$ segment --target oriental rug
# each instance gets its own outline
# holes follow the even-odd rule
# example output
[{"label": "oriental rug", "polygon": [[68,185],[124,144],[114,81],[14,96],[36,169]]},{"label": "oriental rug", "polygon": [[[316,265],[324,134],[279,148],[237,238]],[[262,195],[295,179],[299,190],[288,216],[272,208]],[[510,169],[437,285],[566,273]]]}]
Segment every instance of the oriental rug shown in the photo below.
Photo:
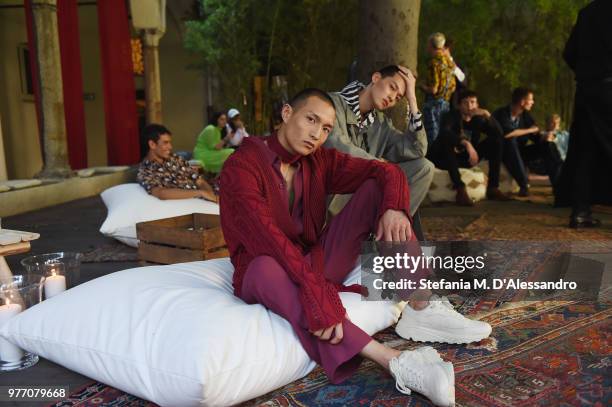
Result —
[{"label": "oriental rug", "polygon": [[[482,316],[483,320],[491,323],[494,328],[491,336],[483,341],[465,346],[440,344],[431,344],[442,354],[443,358],[454,363],[456,375],[456,406],[604,406],[612,404],[612,309],[609,303],[581,302],[569,300],[551,301],[509,303]],[[365,361],[354,376],[341,385],[331,385],[322,370],[317,368],[304,378],[242,405],[268,407],[299,406],[429,406],[427,399],[417,393],[407,396],[396,391],[394,381],[388,373],[371,362]],[[154,405],[102,384],[93,383],[53,406],[147,406]],[[390,328],[376,335],[376,339],[398,349],[407,350],[421,345],[402,339]]]}]

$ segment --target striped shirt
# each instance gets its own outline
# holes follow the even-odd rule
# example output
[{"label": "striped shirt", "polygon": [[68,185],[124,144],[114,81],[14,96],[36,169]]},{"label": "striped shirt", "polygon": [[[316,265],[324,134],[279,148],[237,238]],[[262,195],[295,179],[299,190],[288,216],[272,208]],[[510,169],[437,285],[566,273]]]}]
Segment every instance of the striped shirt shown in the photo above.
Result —
[{"label": "striped shirt", "polygon": [[[368,111],[363,118],[359,106],[359,94],[366,86],[362,83],[358,81],[353,81],[344,87],[339,94],[344,100],[355,115],[359,124],[359,131],[365,131],[374,122],[375,118],[374,110]],[[408,130],[412,132],[418,131],[423,128],[422,115],[419,111],[413,114],[407,105]]]}]

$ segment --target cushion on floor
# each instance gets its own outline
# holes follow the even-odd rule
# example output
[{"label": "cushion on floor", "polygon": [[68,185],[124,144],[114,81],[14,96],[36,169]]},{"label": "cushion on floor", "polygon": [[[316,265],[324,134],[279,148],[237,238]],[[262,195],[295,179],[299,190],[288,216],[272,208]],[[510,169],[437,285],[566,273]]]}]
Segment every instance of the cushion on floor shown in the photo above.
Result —
[{"label": "cushion on floor", "polygon": [[[435,168],[433,180],[427,195],[431,202],[455,202],[456,195],[456,191],[453,187],[448,171],[437,168]],[[485,175],[478,167],[469,169],[463,168],[459,169],[463,183],[465,183],[467,192],[471,199],[476,202],[485,198],[486,192],[486,179]]]},{"label": "cushion on floor", "polygon": [[8,190],[13,189],[22,189],[40,185],[42,184],[42,181],[38,179],[19,179],[21,180],[16,180],[0,181],[0,187],[4,188],[8,188]]},{"label": "cushion on floor", "polygon": [[[501,192],[506,193],[514,193],[518,192],[520,188],[516,182],[512,177],[506,168],[504,164],[502,164],[500,170],[500,181],[499,188]],[[486,175],[488,180],[489,166],[489,160],[482,160],[477,167]]]},{"label": "cushion on floor", "polygon": [[[163,406],[230,405],[251,399],[303,377],[316,366],[308,357],[287,321],[259,305],[248,305],[233,295],[231,281],[233,268],[228,258],[210,261],[137,268],[113,273],[80,285],[35,306],[12,318],[0,328],[0,336],[27,350],[84,375]],[[361,301],[359,294],[341,293],[342,300],[352,321],[371,335],[395,323],[402,309],[397,303]],[[360,275],[358,266],[346,279],[349,284],[358,282]]]},{"label": "cushion on floor", "polygon": [[137,247],[138,243],[136,232],[136,223],[141,222],[195,213],[219,214],[219,208],[218,204],[200,199],[189,199],[161,200],[147,193],[143,187],[135,183],[117,185],[106,190],[100,195],[108,210],[107,216],[99,231],[107,236],[112,237],[130,246]]},{"label": "cushion on floor", "polygon": [[[461,179],[466,185],[466,190],[471,199],[476,202],[485,199],[488,179],[489,164],[488,160],[482,160],[478,165],[472,168],[460,168]],[[448,171],[437,168],[434,169],[434,177],[427,196],[431,202],[455,202],[456,195],[456,191],[453,187]],[[504,193],[514,193],[518,191],[519,187],[507,170],[503,163],[500,169],[500,180],[499,189]]]}]

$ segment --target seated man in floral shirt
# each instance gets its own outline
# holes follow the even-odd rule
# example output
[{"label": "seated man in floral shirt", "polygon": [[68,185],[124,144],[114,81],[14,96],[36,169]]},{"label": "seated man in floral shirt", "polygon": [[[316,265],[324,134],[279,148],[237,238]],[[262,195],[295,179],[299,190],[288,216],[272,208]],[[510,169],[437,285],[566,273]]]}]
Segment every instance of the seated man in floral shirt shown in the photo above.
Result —
[{"label": "seated man in floral shirt", "polygon": [[150,124],[143,129],[142,137],[147,141],[149,152],[139,166],[137,177],[139,184],[145,188],[148,193],[160,199],[173,199],[202,198],[210,201],[217,202],[217,197],[212,188],[184,159],[172,154],[171,132],[162,125]]}]

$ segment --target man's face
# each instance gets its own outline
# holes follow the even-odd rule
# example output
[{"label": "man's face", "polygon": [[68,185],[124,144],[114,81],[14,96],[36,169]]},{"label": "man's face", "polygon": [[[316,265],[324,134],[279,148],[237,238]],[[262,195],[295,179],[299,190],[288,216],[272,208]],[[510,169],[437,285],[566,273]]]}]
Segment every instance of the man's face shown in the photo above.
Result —
[{"label": "man's face", "polygon": [[405,95],[406,89],[406,83],[399,73],[392,76],[384,77],[384,78],[377,72],[372,75],[372,103],[375,109],[380,110],[385,110],[392,107]]},{"label": "man's face", "polygon": [[160,136],[157,142],[149,140],[148,144],[150,149],[156,157],[163,159],[167,159],[171,156],[172,152],[171,136],[167,133],[160,135]]},{"label": "man's face", "polygon": [[472,111],[478,108],[479,108],[477,97],[467,97],[463,99],[462,99],[459,105],[459,109],[462,114],[465,115],[469,114]]},{"label": "man's face", "polygon": [[531,93],[529,93],[521,102],[521,107],[523,110],[530,111],[534,104],[534,95]]},{"label": "man's face", "polygon": [[284,106],[282,111],[283,125],[284,128],[283,135],[291,153],[296,153],[305,156],[310,154],[320,147],[326,140],[333,127],[335,119],[335,108],[327,102],[315,96],[311,96],[304,102],[295,109],[288,105]]}]

